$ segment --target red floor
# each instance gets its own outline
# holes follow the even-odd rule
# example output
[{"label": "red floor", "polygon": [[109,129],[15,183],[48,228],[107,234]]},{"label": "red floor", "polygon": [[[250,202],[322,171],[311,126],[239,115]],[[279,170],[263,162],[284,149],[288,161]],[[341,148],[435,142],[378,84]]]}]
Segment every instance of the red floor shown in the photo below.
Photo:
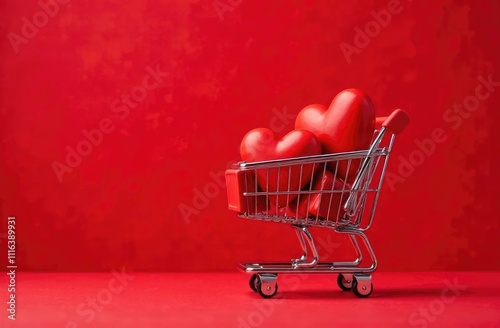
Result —
[{"label": "red floor", "polygon": [[[248,288],[248,275],[241,273],[217,273],[156,274],[136,273],[127,279],[117,280],[112,273],[61,273],[57,274],[39,273],[17,273],[16,322],[7,319],[6,309],[2,310],[1,327],[217,327],[344,327],[439,327],[443,326],[460,327],[500,327],[500,272],[490,273],[390,273],[376,272],[374,276],[374,293],[367,299],[357,299],[352,292],[342,292],[336,285],[336,275],[282,275],[279,279],[279,292],[275,299],[265,300]],[[2,287],[2,304],[6,305],[6,288]],[[0,281],[3,285],[9,284],[3,277]]]}]

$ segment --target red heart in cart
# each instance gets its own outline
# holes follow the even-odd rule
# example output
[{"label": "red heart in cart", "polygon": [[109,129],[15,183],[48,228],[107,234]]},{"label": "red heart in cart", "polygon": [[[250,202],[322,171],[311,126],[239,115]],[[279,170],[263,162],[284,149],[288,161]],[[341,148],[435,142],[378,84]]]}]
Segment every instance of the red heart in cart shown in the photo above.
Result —
[{"label": "red heart in cart", "polygon": [[342,180],[336,178],[334,174],[327,170],[319,170],[314,176],[311,190],[321,191],[318,193],[306,195],[301,195],[297,206],[299,215],[302,217],[319,218],[335,221],[345,213],[343,207],[349,195],[350,185]]},{"label": "red heart in cart", "polygon": [[[296,119],[295,124],[295,129],[305,129],[314,133],[322,144],[324,153],[337,153],[368,149],[373,136],[375,125],[375,110],[372,102],[368,96],[363,92],[357,89],[346,89],[337,94],[327,109],[326,106],[317,104],[310,105],[301,110]],[[349,164],[349,160],[345,160],[337,163],[333,162],[329,164],[332,169],[337,170],[337,176],[343,179],[347,179],[351,178],[355,175],[360,164],[360,160],[352,160]]]},{"label": "red heart in cart", "polygon": [[[273,160],[315,155],[321,154],[321,145],[313,133],[306,130],[293,130],[278,141],[274,134],[270,129],[264,128],[258,128],[251,131],[244,136],[240,148],[240,153],[243,161],[250,162]],[[282,207],[286,206],[291,201],[297,197],[298,191],[308,183],[318,165],[311,164],[301,165],[297,165],[268,168],[261,168],[256,170],[257,181],[262,190],[269,192],[283,192],[283,194],[269,196],[270,201]],[[290,193],[286,194],[289,189]]]}]

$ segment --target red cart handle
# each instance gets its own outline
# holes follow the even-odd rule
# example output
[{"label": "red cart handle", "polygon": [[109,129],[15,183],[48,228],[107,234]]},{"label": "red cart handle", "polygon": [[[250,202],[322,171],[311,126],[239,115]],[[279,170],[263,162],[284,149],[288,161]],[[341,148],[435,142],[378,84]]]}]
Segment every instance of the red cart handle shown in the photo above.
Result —
[{"label": "red cart handle", "polygon": [[405,127],[409,124],[410,119],[408,114],[403,110],[397,109],[392,112],[391,115],[384,117],[376,117],[376,126],[382,126],[389,130],[396,135],[403,131]]}]

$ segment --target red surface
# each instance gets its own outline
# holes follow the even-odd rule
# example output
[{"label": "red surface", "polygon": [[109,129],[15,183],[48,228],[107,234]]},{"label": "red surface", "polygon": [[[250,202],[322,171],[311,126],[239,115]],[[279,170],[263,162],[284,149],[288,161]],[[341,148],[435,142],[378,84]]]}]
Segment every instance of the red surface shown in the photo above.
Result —
[{"label": "red surface", "polygon": [[[425,327],[425,316],[429,327],[498,327],[500,323],[500,273],[378,273],[374,275],[374,292],[368,299],[357,299],[352,292],[342,292],[336,285],[336,275],[279,276],[279,294],[273,300],[264,300],[248,288],[248,275],[242,273],[210,274],[205,273],[165,274],[142,274],[132,273],[133,280],[126,280],[126,285],[107,301],[110,280],[112,288],[119,290],[121,284],[113,282],[114,276],[110,273],[80,273],[58,274],[24,273],[19,275],[18,313],[16,322],[3,325],[7,318],[0,318],[3,327],[213,327],[248,327],[241,323],[247,323],[252,327]],[[455,294],[446,289],[455,285]],[[96,300],[95,311],[91,305],[92,299]]]},{"label": "red surface", "polygon": [[[449,0],[421,1],[403,0],[398,8],[385,0],[347,1],[263,1],[194,0],[172,1],[69,1],[36,32],[24,29],[29,38],[13,47],[9,39],[10,32],[21,35],[25,24],[41,11],[37,1],[4,0],[0,5],[0,191],[1,221],[10,215],[18,216],[17,259],[22,270],[79,271],[109,271],[123,266],[131,270],[232,270],[235,262],[247,258],[290,258],[299,252],[294,234],[289,227],[238,220],[228,209],[222,179],[228,162],[239,160],[238,147],[244,134],[255,127],[268,127],[283,135],[291,130],[296,113],[311,103],[329,104],[336,93],[350,87],[361,88],[372,98],[378,115],[388,115],[394,107],[408,110],[413,122],[397,141],[373,227],[369,233],[383,270],[500,270],[499,242],[499,168],[498,135],[500,96],[497,85],[485,87],[477,78],[500,80],[500,53],[498,43],[500,5],[498,1]],[[388,9],[394,14],[374,38],[356,36],[377,18],[387,20]],[[6,224],[0,223],[0,255],[3,259]],[[482,98],[476,109],[474,101],[476,93]],[[464,110],[464,100],[474,111]],[[126,97],[133,92],[139,101]],[[86,156],[76,157],[77,149]]]}]

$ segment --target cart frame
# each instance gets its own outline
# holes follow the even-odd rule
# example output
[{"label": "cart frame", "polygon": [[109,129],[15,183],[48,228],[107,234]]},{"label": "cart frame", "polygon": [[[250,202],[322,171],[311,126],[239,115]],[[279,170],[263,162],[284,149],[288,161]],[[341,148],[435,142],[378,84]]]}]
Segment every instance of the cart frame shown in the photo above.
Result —
[{"label": "cart frame", "polygon": [[[240,270],[252,274],[249,287],[265,298],[272,298],[278,292],[277,275],[283,273],[289,274],[304,273],[339,273],[337,281],[339,287],[344,291],[351,290],[359,297],[367,297],[373,292],[372,273],[377,267],[377,259],[370,242],[365,233],[372,225],[389,158],[393,147],[396,135],[404,129],[409,122],[409,118],[405,111],[397,109],[388,117],[377,118],[377,123],[381,124],[381,128],[374,133],[374,137],[369,148],[365,150],[256,162],[241,162],[232,167],[240,172],[253,172],[256,176],[258,171],[266,170],[267,191],[260,190],[256,180],[249,182],[247,178],[237,186],[226,177],[228,189],[228,195],[240,192],[244,203],[246,202],[246,210],[237,214],[239,218],[285,223],[290,224],[294,229],[302,249],[302,256],[287,262],[243,263],[238,266]],[[340,162],[347,162],[347,172],[356,160],[359,164],[352,184],[344,182],[341,190],[312,189],[312,184],[299,190],[291,190],[289,180],[287,190],[269,191],[269,170],[277,170],[279,182],[280,171],[288,169],[290,174],[293,167],[300,166],[301,177],[305,165],[312,165],[313,170],[326,172],[328,164],[335,163],[334,171],[338,172]],[[307,227],[324,227],[332,229],[336,233],[347,234],[356,255],[352,261],[321,262],[313,237]],[[258,212],[257,198],[265,196],[266,207],[270,204],[269,200],[274,197],[284,196],[297,199],[308,197],[308,207],[312,194],[318,194],[322,197],[330,195],[327,216],[322,218],[319,213],[312,215],[308,212],[299,214],[298,205],[296,211],[280,213],[278,206]],[[337,210],[337,215],[330,216],[331,204],[333,195],[341,195],[341,206]],[[252,205],[254,210],[249,210]]]}]

